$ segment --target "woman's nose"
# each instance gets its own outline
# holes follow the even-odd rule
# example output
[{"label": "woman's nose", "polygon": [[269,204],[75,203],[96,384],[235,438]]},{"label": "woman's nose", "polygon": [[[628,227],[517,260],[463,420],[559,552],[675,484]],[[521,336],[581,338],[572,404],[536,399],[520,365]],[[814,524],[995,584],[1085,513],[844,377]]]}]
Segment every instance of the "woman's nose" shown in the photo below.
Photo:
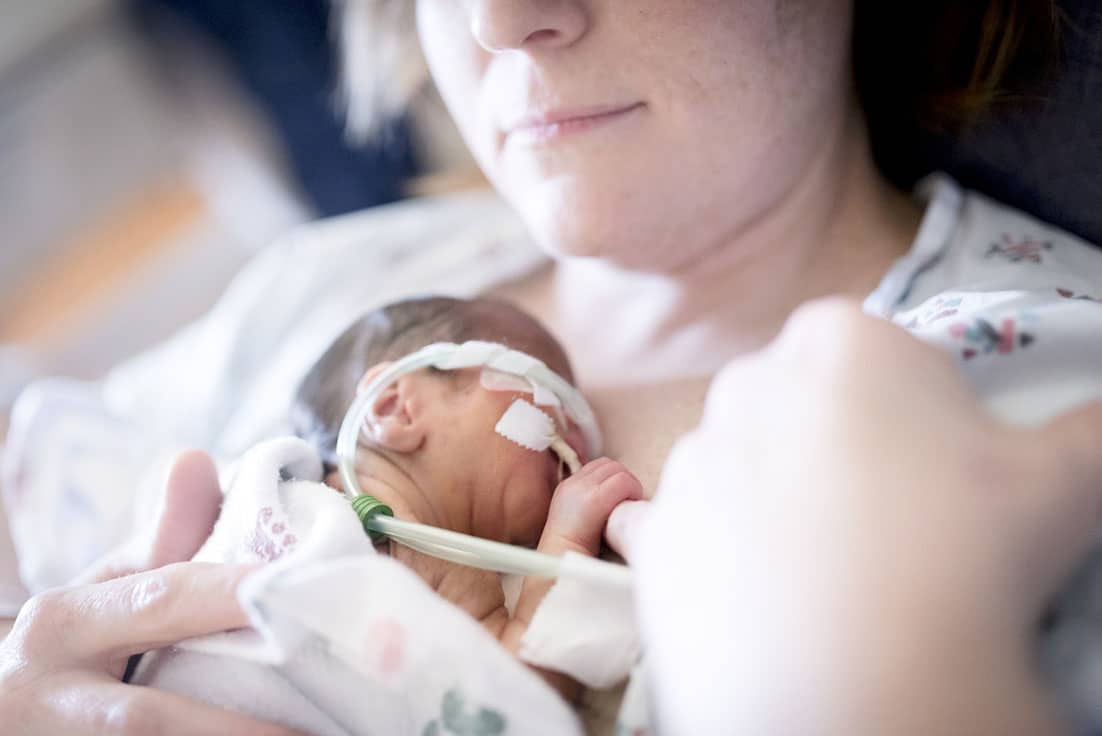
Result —
[{"label": "woman's nose", "polygon": [[479,44],[488,51],[495,52],[524,49],[552,48],[569,46],[585,35],[589,22],[589,15],[584,0],[473,0],[469,3],[471,32]]}]

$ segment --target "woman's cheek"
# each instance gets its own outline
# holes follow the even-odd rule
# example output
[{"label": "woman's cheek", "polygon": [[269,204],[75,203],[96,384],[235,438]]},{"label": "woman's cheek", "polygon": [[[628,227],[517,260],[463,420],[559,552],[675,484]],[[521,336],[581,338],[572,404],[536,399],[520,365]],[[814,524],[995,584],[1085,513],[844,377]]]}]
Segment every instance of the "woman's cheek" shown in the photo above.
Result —
[{"label": "woman's cheek", "polygon": [[483,76],[490,55],[479,46],[469,31],[469,21],[457,2],[438,0],[419,0],[417,7],[417,22],[419,39],[434,85],[440,94],[466,143],[480,163],[484,165],[489,139],[486,128],[489,116],[483,101]]}]

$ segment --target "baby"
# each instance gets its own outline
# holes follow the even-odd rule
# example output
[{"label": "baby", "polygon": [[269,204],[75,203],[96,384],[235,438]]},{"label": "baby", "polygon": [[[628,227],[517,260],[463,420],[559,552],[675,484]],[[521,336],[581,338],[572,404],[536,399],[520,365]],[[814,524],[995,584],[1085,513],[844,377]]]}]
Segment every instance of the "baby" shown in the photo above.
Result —
[{"label": "baby", "polygon": [[[378,397],[363,432],[355,471],[361,489],[391,507],[397,517],[557,555],[572,552],[594,557],[599,551],[609,514],[620,502],[643,498],[640,482],[618,462],[604,458],[585,463],[579,472],[564,479],[564,463],[553,451],[535,452],[495,432],[495,425],[514,401],[526,395],[516,382],[473,368],[448,371],[425,369],[404,375]],[[318,361],[300,385],[292,410],[292,427],[316,448],[326,467],[326,483],[340,488],[335,447],[340,425],[357,392],[394,361],[433,343],[495,342],[537,358],[567,381],[574,381],[569,361],[556,340],[533,318],[505,302],[434,297],[396,302],[371,312],[348,328]],[[382,543],[381,550],[414,570],[433,590],[478,620],[513,653],[552,581],[545,578],[527,578],[514,605],[508,608],[498,574],[433,559],[396,543]],[[585,452],[578,427],[558,425],[562,436],[584,462]],[[563,676],[546,671],[541,674],[567,696],[574,686]]]},{"label": "baby", "polygon": [[[133,672],[133,682],[171,691],[315,733],[500,733],[496,726],[508,722],[513,733],[571,733],[574,713],[538,681],[541,677],[570,702],[581,692],[580,684],[563,672],[595,685],[608,685],[631,669],[638,652],[614,641],[632,637],[630,598],[600,602],[601,592],[559,583],[557,604],[542,610],[531,640],[524,638],[553,580],[527,577],[508,602],[499,574],[439,560],[386,540],[372,547],[349,502],[316,481],[340,488],[336,443],[346,413],[362,390],[394,362],[433,343],[493,342],[538,359],[566,381],[573,381],[569,360],[552,336],[532,318],[502,301],[435,298],[404,300],[373,311],[349,327],[320,358],[301,383],[291,408],[291,424],[298,437],[263,442],[244,455],[232,473],[219,521],[195,560],[225,562],[280,561],[254,577],[253,593],[309,581],[278,602],[245,593],[263,619],[256,628],[292,650],[271,661],[250,631],[232,632],[144,656]],[[552,554],[597,555],[611,511],[623,501],[642,498],[641,483],[618,463],[605,458],[587,462],[569,478],[556,452],[530,450],[497,432],[499,421],[518,399],[538,403],[528,382],[495,370],[478,367],[453,370],[423,369],[404,374],[376,395],[359,437],[354,473],[359,488],[392,508],[395,517]],[[575,462],[586,459],[583,431],[549,406],[548,416],[569,448],[555,447]],[[438,598],[446,600],[481,624],[480,628]],[[306,620],[313,639],[300,633]],[[528,676],[517,659],[539,676]],[[470,713],[461,702],[478,704]]]}]

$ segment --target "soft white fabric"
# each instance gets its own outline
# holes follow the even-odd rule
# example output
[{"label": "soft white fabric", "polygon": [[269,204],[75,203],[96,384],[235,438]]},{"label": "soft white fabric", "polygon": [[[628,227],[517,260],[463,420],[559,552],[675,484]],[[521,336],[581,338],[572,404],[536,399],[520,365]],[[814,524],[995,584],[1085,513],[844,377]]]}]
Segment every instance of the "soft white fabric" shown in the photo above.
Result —
[{"label": "soft white fabric", "polygon": [[609,688],[624,680],[636,665],[642,651],[634,620],[632,590],[628,587],[598,585],[582,574],[571,575],[572,568],[587,558],[569,552],[562,561],[563,576],[558,579],[540,605],[521,641],[520,658],[527,662],[568,674],[575,679],[591,688]]},{"label": "soft white fabric", "polygon": [[[491,195],[470,195],[402,204],[307,227],[268,249],[246,268],[210,314],[160,348],[122,366],[102,384],[82,386],[79,410],[21,411],[11,430],[18,452],[8,452],[3,481],[26,582],[32,591],[67,580],[91,560],[94,552],[122,533],[137,479],[146,476],[164,451],[187,444],[207,448],[223,460],[234,458],[261,439],[285,433],[288,401],[307,368],[344,327],[367,309],[417,292],[436,292],[468,297],[546,262],[528,242],[516,217]],[[995,410],[1014,421],[1031,424],[1099,394],[1102,254],[1075,238],[938,177],[922,187],[929,205],[913,249],[888,273],[864,306],[870,312],[892,320],[957,355],[967,376]],[[1096,591],[1102,576],[1087,572],[1070,595],[1069,611],[1095,612],[1074,626],[1052,632],[1062,651],[1087,651],[1083,632],[1101,631],[1097,608],[1074,592]],[[1070,657],[1053,657],[1069,666],[1056,676],[1062,694],[1080,704],[1098,702],[1097,656],[1073,666]],[[58,550],[35,545],[37,539],[57,539],[56,528],[93,523],[104,537],[67,555],[62,565],[49,561]],[[112,472],[89,474],[70,461],[74,446]],[[42,385],[27,393],[26,404],[42,403],[51,387]],[[657,692],[666,692],[661,663],[651,663]],[[61,525],[58,515],[79,507],[90,511]],[[59,512],[68,493],[85,501]],[[73,421],[88,406],[97,418]],[[702,683],[696,690],[711,693],[713,683]],[[104,421],[115,429],[101,436]]]},{"label": "soft white fabric", "polygon": [[[167,463],[181,447],[154,426],[143,433],[124,418],[105,411],[102,402],[83,383],[57,379],[36,383],[23,393],[14,410],[0,481],[13,541],[18,552],[20,578],[32,593],[68,581],[130,534],[136,521],[147,522],[158,499]],[[43,540],[64,540],[64,544],[42,544]],[[22,601],[9,600],[17,611]],[[10,581],[12,595],[19,592]]]},{"label": "soft white fabric", "polygon": [[20,579],[17,560],[13,543],[10,536],[5,536],[5,532],[9,529],[7,514],[4,508],[4,504],[0,502],[0,618],[14,618],[27,598],[27,592]]},{"label": "soft white fabric", "polygon": [[165,651],[145,655],[133,681],[166,689],[322,736],[354,734],[418,734],[434,732],[491,736],[501,733],[563,735],[581,732],[575,714],[551,688],[509,654],[473,619],[432,592],[414,573],[392,559],[377,555],[345,498],[321,482],[321,463],[309,445],[293,437],[268,441],[253,448],[239,464],[215,531],[195,558],[210,561],[268,561],[273,563],[248,578],[238,593],[257,631],[232,632],[189,641]]}]

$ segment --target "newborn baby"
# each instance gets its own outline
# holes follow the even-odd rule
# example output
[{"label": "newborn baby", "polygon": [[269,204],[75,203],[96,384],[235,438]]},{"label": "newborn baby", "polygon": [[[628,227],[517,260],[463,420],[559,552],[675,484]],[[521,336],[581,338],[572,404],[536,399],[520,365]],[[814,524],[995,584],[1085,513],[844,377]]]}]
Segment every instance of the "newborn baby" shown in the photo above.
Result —
[{"label": "newborn baby", "polygon": [[[509,305],[497,301],[426,298],[392,303],[359,319],[325,352],[302,382],[292,407],[292,426],[299,437],[267,441],[247,452],[232,473],[219,521],[195,560],[225,562],[276,561],[253,577],[245,596],[259,634],[245,631],[201,639],[143,657],[133,680],[319,734],[398,733],[576,733],[575,714],[515,659],[520,660],[570,701],[581,688],[565,671],[592,685],[606,686],[627,675],[638,655],[634,642],[616,644],[633,636],[630,594],[601,602],[601,592],[560,580],[532,629],[537,641],[522,639],[554,581],[528,577],[508,606],[499,574],[442,561],[386,540],[373,547],[346,498],[316,481],[340,488],[335,447],[344,416],[362,389],[393,362],[434,343],[494,342],[537,358],[566,381],[573,381],[569,362],[556,341],[533,319]],[[517,399],[536,401],[529,384],[510,375],[482,367],[452,370],[422,369],[402,375],[376,396],[360,435],[354,471],[360,489],[391,507],[396,517],[557,555],[597,555],[610,513],[622,501],[642,498],[641,483],[617,462],[598,458],[568,477],[562,460],[555,452],[529,450],[495,431],[499,420]],[[568,446],[562,454],[585,459],[583,432],[548,406],[547,414]],[[273,640],[284,650],[268,659]]]},{"label": "newborn baby", "polygon": [[[579,472],[564,479],[564,461],[552,451],[534,452],[497,433],[494,426],[515,400],[526,396],[524,382],[480,367],[448,371],[425,369],[404,375],[378,397],[363,432],[355,469],[360,488],[392,508],[396,517],[558,555],[570,552],[591,556],[598,554],[609,513],[622,501],[643,498],[640,482],[619,463],[605,458],[586,463]],[[554,338],[534,319],[507,303],[485,299],[465,300],[435,297],[403,301],[380,308],[357,321],[322,356],[301,384],[291,413],[295,432],[316,447],[326,466],[328,483],[339,488],[335,445],[342,420],[357,393],[392,362],[435,342],[491,341],[538,358],[569,383],[574,379],[567,357]],[[381,550],[414,570],[431,588],[479,621],[513,653],[552,581],[544,578],[526,579],[510,615],[498,574],[433,559],[395,543],[383,543]],[[580,429],[558,416],[558,430],[580,459],[586,459]],[[545,671],[544,676],[566,695],[573,689],[563,677]]]}]

